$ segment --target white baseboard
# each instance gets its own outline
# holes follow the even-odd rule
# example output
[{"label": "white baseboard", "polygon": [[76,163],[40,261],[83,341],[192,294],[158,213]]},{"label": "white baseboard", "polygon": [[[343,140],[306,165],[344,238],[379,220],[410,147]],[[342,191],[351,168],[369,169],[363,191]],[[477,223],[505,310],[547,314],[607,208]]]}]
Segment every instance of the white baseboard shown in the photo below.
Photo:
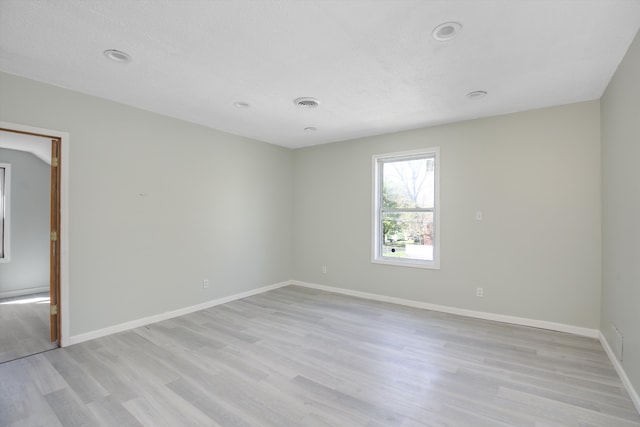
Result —
[{"label": "white baseboard", "polygon": [[569,333],[592,338],[598,338],[600,335],[599,330],[552,322],[518,317],[484,312],[464,309],[399,298],[395,297],[328,286],[293,280],[292,284],[315,289],[368,299],[435,311],[482,319],[538,328]]},{"label": "white baseboard", "polygon": [[38,293],[49,292],[50,288],[49,285],[44,286],[30,288],[11,291],[0,292],[0,299],[20,296],[33,294]]},{"label": "white baseboard", "polygon": [[[603,334],[598,330],[552,322],[490,313],[439,305],[423,302],[335,287],[310,283],[296,280],[292,280],[258,288],[188,307],[123,323],[109,327],[69,337],[68,341],[64,346],[75,344],[142,326],[187,314],[290,285],[294,285],[357,297],[367,299],[458,315],[519,325],[551,330],[599,339],[631,398],[636,408],[640,413],[640,398]],[[42,288],[31,288],[37,290]]]},{"label": "white baseboard", "polygon": [[98,338],[142,326],[180,316],[236,300],[244,298],[286,286],[292,283],[289,281],[276,284],[254,289],[203,303],[139,319],[92,331],[76,335],[70,336],[67,342],[63,346],[71,345]]},{"label": "white baseboard", "polygon": [[612,363],[628,393],[636,408],[640,413],[640,397],[627,375],[624,369],[614,353],[605,336],[599,331],[599,339],[604,349]]},{"label": "white baseboard", "polygon": [[184,308],[163,313],[76,335],[70,336],[66,345],[71,345],[108,335],[183,315],[279,288],[290,285],[295,285],[362,298],[452,314],[519,325],[564,332],[599,339],[601,335],[599,330],[552,322],[464,309],[376,294],[294,280],[292,280],[255,289]]},{"label": "white baseboard", "polygon": [[469,310],[392,297],[383,295],[364,292],[292,280],[290,284],[336,293],[373,300],[392,303],[401,305],[470,317],[544,329],[562,332],[599,339],[637,410],[640,412],[640,397],[614,353],[602,332],[596,329],[591,329],[558,323],[525,318]]}]

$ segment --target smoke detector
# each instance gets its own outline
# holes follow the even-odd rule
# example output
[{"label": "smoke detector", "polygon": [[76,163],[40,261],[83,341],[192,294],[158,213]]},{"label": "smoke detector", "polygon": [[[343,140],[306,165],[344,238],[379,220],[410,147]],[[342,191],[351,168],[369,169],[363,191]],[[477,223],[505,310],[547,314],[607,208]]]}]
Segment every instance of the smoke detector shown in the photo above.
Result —
[{"label": "smoke detector", "polygon": [[318,107],[320,103],[317,99],[310,97],[301,97],[294,100],[294,104],[297,106],[301,108],[310,109]]}]

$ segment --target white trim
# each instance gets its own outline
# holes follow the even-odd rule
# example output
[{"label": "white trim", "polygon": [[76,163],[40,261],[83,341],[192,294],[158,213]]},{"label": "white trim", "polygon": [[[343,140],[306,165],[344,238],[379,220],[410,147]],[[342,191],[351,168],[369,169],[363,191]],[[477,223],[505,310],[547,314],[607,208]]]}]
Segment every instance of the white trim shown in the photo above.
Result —
[{"label": "white trim", "polygon": [[599,330],[599,340],[612,363],[622,382],[631,399],[635,406],[638,412],[640,412],[640,397],[627,375],[623,367],[617,358],[603,333]]},{"label": "white trim", "polygon": [[187,314],[290,285],[295,285],[330,292],[417,308],[482,319],[569,333],[599,339],[637,409],[640,413],[640,398],[630,381],[623,368],[618,361],[601,331],[597,330],[558,323],[518,317],[475,311],[376,294],[294,280],[283,282],[258,288],[184,308],[127,322],[101,329],[69,337],[67,345],[71,345],[94,339]]},{"label": "white trim", "polygon": [[432,261],[423,261],[411,259],[405,259],[399,258],[396,260],[389,259],[380,257],[382,258],[372,258],[371,262],[375,264],[395,266],[404,267],[410,267],[417,268],[430,269],[435,270],[440,269],[439,263]]},{"label": "white trim", "polygon": [[69,188],[70,152],[70,138],[69,133],[55,130],[47,129],[7,122],[0,121],[0,127],[8,129],[39,134],[61,138],[61,219],[61,223],[59,232],[60,240],[60,304],[61,316],[60,347],[70,346],[69,337],[70,313],[69,298],[70,289],[69,282],[69,199],[70,193]]},{"label": "white trim", "polygon": [[0,292],[0,299],[20,296],[34,294],[38,293],[49,292],[50,288],[48,284],[47,286],[36,287],[16,290],[10,291]]},{"label": "white trim", "polygon": [[294,285],[362,298],[446,313],[513,324],[569,333],[599,339],[638,411],[640,412],[640,398],[626,374],[623,368],[617,360],[603,334],[598,330],[552,322],[462,309],[370,293],[294,280],[287,281],[247,291],[188,307],[123,323],[109,327],[69,337],[67,345],[71,345],[94,339],[187,314],[290,285]]},{"label": "white trim", "polygon": [[171,311],[134,320],[104,328],[76,335],[69,337],[68,345],[71,345],[94,339],[146,325],[188,314],[215,306],[251,296],[287,286],[292,284],[290,280],[283,282],[254,289],[225,297],[220,298],[195,305]]},{"label": "white trim", "polygon": [[328,286],[293,280],[292,284],[315,289],[368,299],[412,307],[469,317],[543,329],[569,333],[592,338],[599,338],[599,330],[558,323],[533,319],[490,313],[439,305],[423,302],[376,294]]},{"label": "white trim", "polygon": [[[440,147],[432,147],[400,152],[380,154],[376,154],[372,156],[373,189],[372,204],[372,249],[371,262],[377,264],[440,270],[440,229],[441,215],[440,192]],[[387,160],[396,158],[399,160],[413,156],[427,156],[433,154],[435,166],[434,181],[434,209],[433,216],[434,228],[433,233],[435,237],[434,248],[434,257],[433,261],[424,261],[416,259],[394,259],[390,257],[385,257],[380,253],[382,245],[380,241],[382,235],[379,204],[381,197],[380,187],[382,178],[379,163],[380,160]]]}]

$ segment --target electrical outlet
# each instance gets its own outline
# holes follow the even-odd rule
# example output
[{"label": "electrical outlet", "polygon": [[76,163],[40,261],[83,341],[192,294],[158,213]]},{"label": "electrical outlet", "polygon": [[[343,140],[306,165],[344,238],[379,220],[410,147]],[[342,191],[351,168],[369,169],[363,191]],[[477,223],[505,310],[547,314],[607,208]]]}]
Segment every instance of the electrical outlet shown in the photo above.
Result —
[{"label": "electrical outlet", "polygon": [[202,285],[204,289],[208,288],[209,286],[209,281],[208,279],[204,279]]},{"label": "electrical outlet", "polygon": [[322,273],[325,274],[327,273],[327,267],[323,265],[322,268]]},{"label": "electrical outlet", "polygon": [[476,290],[476,296],[479,297],[483,297],[484,295],[484,289],[482,287],[478,287]]}]

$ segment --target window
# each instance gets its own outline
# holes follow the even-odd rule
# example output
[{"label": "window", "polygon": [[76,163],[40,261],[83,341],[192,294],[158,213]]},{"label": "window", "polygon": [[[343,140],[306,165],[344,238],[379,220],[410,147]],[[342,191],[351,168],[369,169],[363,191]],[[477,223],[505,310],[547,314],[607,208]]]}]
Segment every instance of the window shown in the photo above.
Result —
[{"label": "window", "polygon": [[9,207],[10,197],[10,173],[11,169],[9,164],[0,163],[0,262],[7,262],[10,260],[9,255],[9,217],[10,211]]},{"label": "window", "polygon": [[387,264],[435,269],[439,269],[439,180],[438,176],[439,160],[439,147],[416,151],[373,156],[374,180],[373,262]]}]

